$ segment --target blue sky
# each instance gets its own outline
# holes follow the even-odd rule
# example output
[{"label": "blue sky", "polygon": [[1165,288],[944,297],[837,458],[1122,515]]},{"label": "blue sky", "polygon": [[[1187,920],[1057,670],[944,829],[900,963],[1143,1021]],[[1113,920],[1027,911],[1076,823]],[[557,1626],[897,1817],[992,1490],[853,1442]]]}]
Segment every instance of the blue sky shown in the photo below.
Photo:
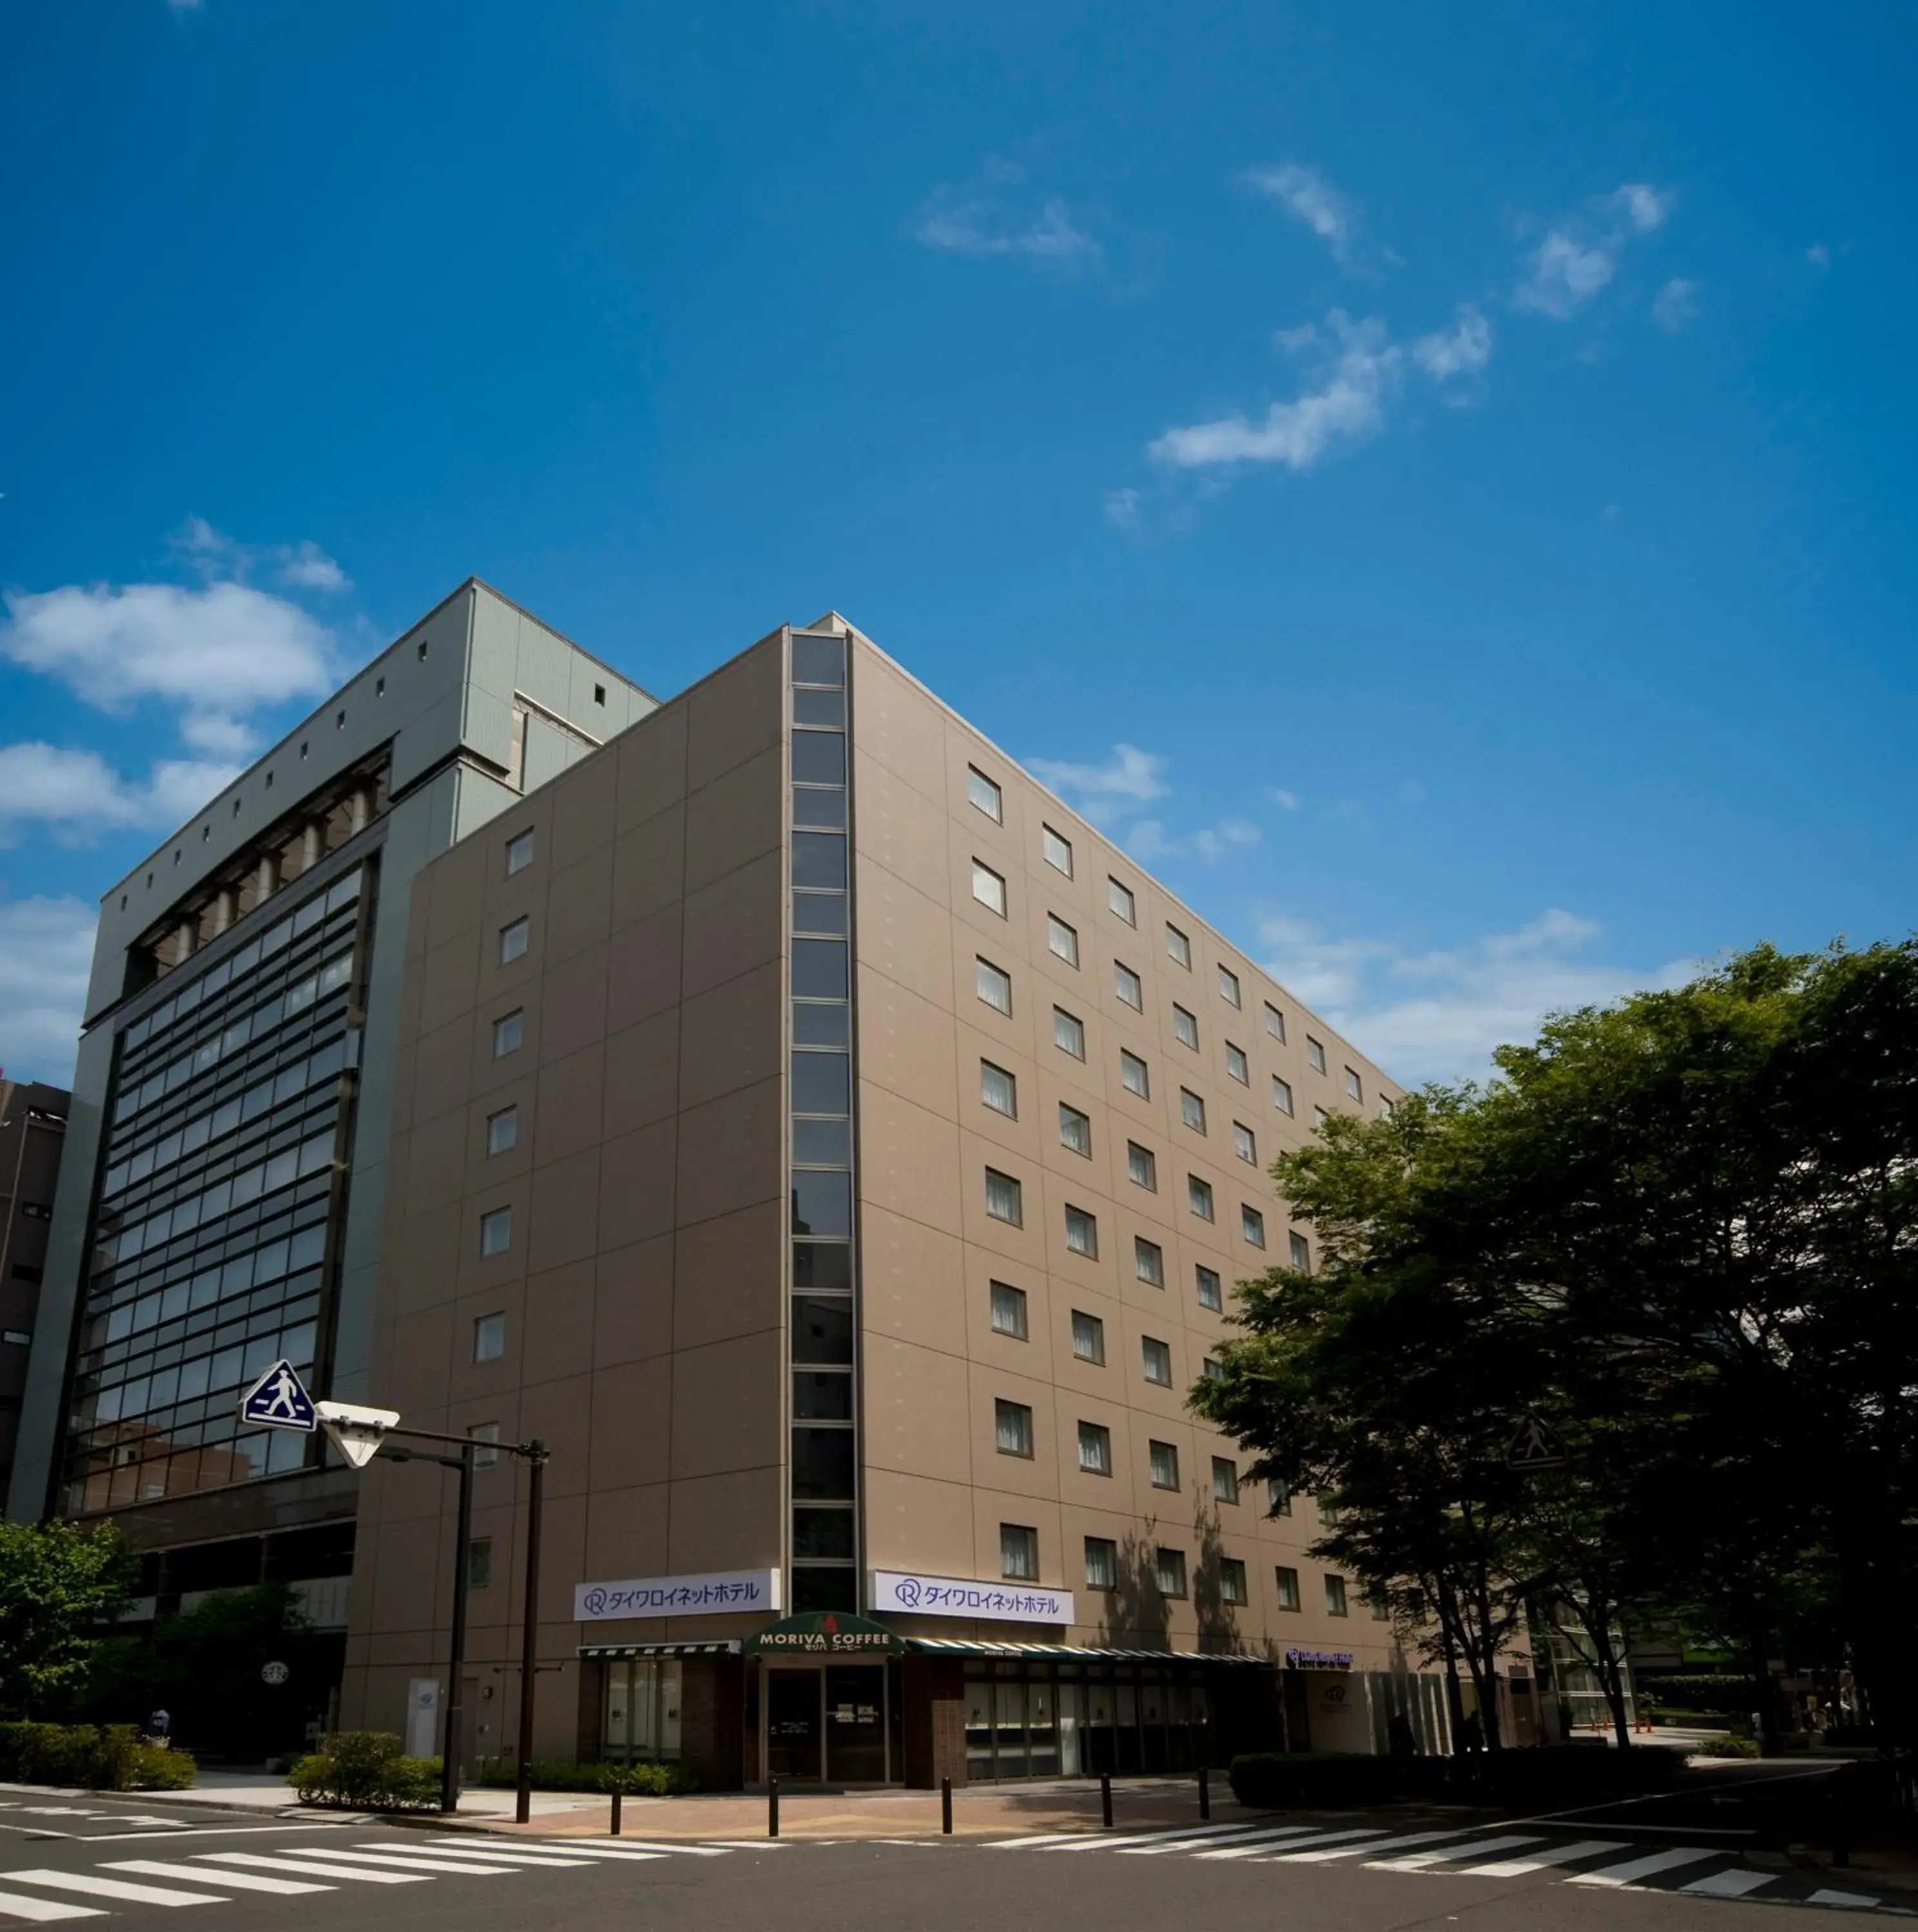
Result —
[{"label": "blue sky", "polygon": [[475,572],[662,695],[784,620],[838,607],[1007,749],[1032,763],[1402,1078],[1469,1073],[1548,1007],[1613,997],[1733,946],[1901,934],[1910,922],[1914,699],[1913,120],[1906,92],[1918,31],[1907,9],[1599,4],[1334,7],[869,1],[719,8],[509,0],[102,0],[1,16],[0,223],[10,289],[0,321],[0,1060],[15,1073],[65,1073],[95,896],[350,667]]}]

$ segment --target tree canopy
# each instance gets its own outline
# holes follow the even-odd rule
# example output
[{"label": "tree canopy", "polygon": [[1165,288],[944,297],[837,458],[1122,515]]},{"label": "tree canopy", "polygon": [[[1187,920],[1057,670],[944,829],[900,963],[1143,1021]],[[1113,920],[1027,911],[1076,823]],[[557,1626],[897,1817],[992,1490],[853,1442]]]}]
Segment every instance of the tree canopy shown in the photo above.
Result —
[{"label": "tree canopy", "polygon": [[[1532,1046],[1502,1048],[1488,1085],[1429,1088],[1374,1120],[1337,1115],[1273,1172],[1295,1216],[1317,1232],[1318,1270],[1277,1270],[1240,1287],[1241,1334],[1220,1352],[1224,1376],[1193,1390],[1193,1405],[1259,1453],[1259,1472],[1317,1492],[1335,1511],[1320,1552],[1433,1621],[1431,1643],[1479,1680],[1526,1601],[1565,1611],[1585,1633],[1623,1730],[1610,1634],[1622,1618],[1673,1618],[1763,1660],[1795,1633],[1824,1629],[1844,1645],[1885,1737],[1911,1741],[1918,1706],[1903,1624],[1918,1556],[1918,950],[1911,942],[1796,956],[1760,946],[1679,987],[1552,1018]],[[1512,1441],[1535,1415],[1565,1444],[1564,1467],[1529,1475],[1508,1466]]]},{"label": "tree canopy", "polygon": [[88,1670],[98,1628],[123,1605],[129,1594],[137,1564],[116,1532],[56,1522],[42,1525],[0,1522],[0,1714],[34,1716],[47,1700],[77,1685]]}]

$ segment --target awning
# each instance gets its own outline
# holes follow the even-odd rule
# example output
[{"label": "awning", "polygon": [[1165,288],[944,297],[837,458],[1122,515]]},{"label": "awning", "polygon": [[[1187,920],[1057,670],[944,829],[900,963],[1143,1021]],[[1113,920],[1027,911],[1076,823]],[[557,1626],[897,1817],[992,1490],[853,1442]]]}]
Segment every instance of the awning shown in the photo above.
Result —
[{"label": "awning", "polygon": [[1120,1661],[1274,1667],[1269,1658],[1241,1654],[1133,1649],[1049,1644],[911,1637],[905,1642],[911,1653],[1081,1661]]},{"label": "awning", "polygon": [[742,1647],[738,1640],[725,1640],[644,1642],[629,1644],[579,1646],[577,1654],[581,1659],[613,1659],[648,1656],[705,1656],[737,1655]]}]

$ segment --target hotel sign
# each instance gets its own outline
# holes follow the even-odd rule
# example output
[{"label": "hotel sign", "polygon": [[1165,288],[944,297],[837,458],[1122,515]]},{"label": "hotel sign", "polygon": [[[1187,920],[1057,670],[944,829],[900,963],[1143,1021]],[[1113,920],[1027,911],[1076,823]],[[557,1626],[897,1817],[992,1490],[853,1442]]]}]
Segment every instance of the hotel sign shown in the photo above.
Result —
[{"label": "hotel sign", "polygon": [[872,1608],[876,1612],[1017,1622],[1069,1624],[1074,1621],[1073,1596],[1070,1592],[1016,1582],[982,1582],[916,1574],[876,1571],[872,1574]]},{"label": "hotel sign", "polygon": [[774,1612],[781,1608],[777,1570],[760,1570],[578,1584],[575,1591],[575,1619],[584,1622],[650,1617],[698,1616]]},{"label": "hotel sign", "polygon": [[1286,1664],[1291,1668],[1312,1670],[1349,1670],[1354,1661],[1353,1654],[1347,1652],[1290,1647],[1283,1652]]}]

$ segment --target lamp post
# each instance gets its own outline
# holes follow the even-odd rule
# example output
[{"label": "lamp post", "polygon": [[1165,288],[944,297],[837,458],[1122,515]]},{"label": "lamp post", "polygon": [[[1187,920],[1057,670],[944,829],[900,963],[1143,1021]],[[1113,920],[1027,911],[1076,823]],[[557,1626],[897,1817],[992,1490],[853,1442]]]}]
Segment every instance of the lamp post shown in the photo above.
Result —
[{"label": "lamp post", "polygon": [[537,1670],[536,1656],[544,1477],[549,1452],[544,1441],[536,1437],[517,1451],[528,1462],[530,1472],[525,1591],[522,1644],[522,1670],[517,1755],[516,1822],[524,1823],[530,1819],[533,1720]]},{"label": "lamp post", "polygon": [[393,1462],[428,1461],[457,1471],[458,1478],[449,1689],[443,1730],[441,1810],[444,1814],[457,1811],[460,1786],[459,1749],[463,1728],[464,1666],[470,1580],[471,1497],[474,1445],[469,1439],[456,1457],[396,1448],[389,1453]]}]

